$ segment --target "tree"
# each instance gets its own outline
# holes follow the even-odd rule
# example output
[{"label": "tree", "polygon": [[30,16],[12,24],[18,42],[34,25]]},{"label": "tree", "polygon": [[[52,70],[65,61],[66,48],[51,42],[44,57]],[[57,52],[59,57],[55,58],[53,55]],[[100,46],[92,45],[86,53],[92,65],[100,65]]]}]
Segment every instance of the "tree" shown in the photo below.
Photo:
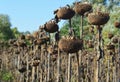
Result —
[{"label": "tree", "polygon": [[3,40],[7,40],[11,38],[14,38],[13,32],[12,31],[10,27],[11,27],[11,25],[10,20],[8,15],[0,14],[0,39]]},{"label": "tree", "polygon": [[22,32],[22,34],[26,35],[27,34],[32,34],[28,31],[24,31],[26,32]]},{"label": "tree", "polygon": [[[102,37],[106,39],[108,32],[113,32],[111,33],[117,34],[118,32],[119,31],[114,28],[114,22],[117,21],[115,20],[120,21],[120,15],[119,17],[120,11],[120,2],[117,1],[119,0],[107,0],[109,1],[105,4],[102,4],[106,2],[106,0],[90,0],[91,3],[93,3],[93,11],[97,9],[98,8],[102,9],[101,10],[101,11],[105,11],[110,12],[110,19],[106,25],[105,25],[103,29],[104,29],[103,32],[103,36],[105,37]],[[79,30],[80,22],[80,16],[79,15],[75,15],[72,19],[72,26],[75,30],[77,36],[79,36],[80,32]],[[68,21],[66,22],[65,22],[63,26],[60,30],[61,31],[61,35],[66,35],[68,31],[69,25]],[[84,30],[88,28],[86,27],[89,27],[87,23],[86,16],[84,19],[84,25],[83,23],[84,28],[83,26],[84,31],[87,31],[85,33],[89,30]],[[90,33],[89,35],[89,31],[87,35],[86,33],[85,36],[89,37]],[[87,0],[81,0],[84,1],[89,1]],[[110,4],[111,3],[113,4]]]},{"label": "tree", "polygon": [[[72,19],[72,27],[75,31],[75,35],[79,37],[80,35],[80,31],[79,27],[81,26],[80,23],[81,17],[79,15],[75,15]],[[68,33],[69,26],[69,22],[67,21],[66,21],[61,29],[60,28],[61,35],[67,35]],[[86,31],[89,31],[84,29],[88,29],[88,27],[86,17],[84,19],[83,26],[84,24],[83,28],[85,31],[84,33],[86,33]],[[88,35],[89,35],[89,34],[88,33]]]},{"label": "tree", "polygon": [[21,33],[18,31],[17,27],[15,27],[11,29],[16,39],[17,38],[19,37]]}]

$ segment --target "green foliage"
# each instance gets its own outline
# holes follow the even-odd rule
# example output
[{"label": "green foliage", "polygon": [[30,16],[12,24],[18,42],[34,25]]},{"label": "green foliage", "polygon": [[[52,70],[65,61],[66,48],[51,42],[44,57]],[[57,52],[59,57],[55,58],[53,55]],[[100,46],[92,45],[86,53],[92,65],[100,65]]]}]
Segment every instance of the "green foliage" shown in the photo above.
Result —
[{"label": "green foliage", "polygon": [[[75,35],[79,37],[80,36],[81,24],[80,22],[81,18],[79,15],[75,15],[72,19],[72,26],[75,31]],[[60,28],[61,35],[67,35],[68,33],[69,26],[69,22],[68,21],[66,22],[65,23],[61,29]],[[86,17],[84,17],[83,22],[84,20],[83,24],[83,28],[85,31],[84,32],[83,34],[87,34],[88,36],[89,32],[87,31],[89,31],[89,27]],[[84,37],[89,38],[87,36]],[[88,29],[86,30],[84,29]]]},{"label": "green foliage", "polygon": [[118,35],[119,33],[119,31],[116,27],[115,29],[114,22],[116,21],[120,21],[120,10],[119,12],[120,8],[120,7],[115,5],[114,5],[112,9],[113,10],[109,10],[110,14],[110,19],[106,25],[104,27],[102,32],[103,36],[104,39],[107,44],[108,40],[107,37],[108,33],[113,33],[111,34]]},{"label": "green foliage", "polygon": [[[75,31],[75,33],[78,37],[80,34],[79,30],[80,24],[79,26],[80,22],[80,19],[81,17],[77,15],[75,15],[72,19],[72,26]],[[69,22],[67,21],[66,21],[61,29],[60,28],[61,35],[67,35],[68,33],[69,26]]]},{"label": "green foliage", "polygon": [[[92,3],[93,5],[92,4],[93,8],[93,11],[97,11],[95,10],[99,9],[104,12],[109,12],[110,14],[110,19],[107,24],[106,23],[103,27],[102,25],[103,29],[102,33],[103,37],[103,38],[107,44],[108,40],[109,41],[107,37],[108,35],[108,33],[113,33],[115,35],[119,34],[118,31],[119,31],[118,29],[114,27],[114,22],[116,21],[120,21],[120,5],[117,4],[120,4],[120,2],[117,1],[119,0],[109,0],[106,4],[106,0],[90,0],[88,1]],[[80,34],[80,31],[78,31],[82,29],[79,29],[80,25],[80,23],[81,17],[79,15],[75,15],[72,19],[72,27],[73,27],[75,31],[77,36],[81,35]],[[92,35],[89,31],[89,27],[90,27],[87,21],[87,19],[88,18],[84,17],[84,25],[83,23],[84,34],[83,32],[85,39],[91,39],[92,37]],[[63,26],[60,31],[61,31],[61,35],[66,35],[68,32],[69,24],[67,20]],[[87,1],[89,0],[85,0],[81,0],[83,1]],[[111,5],[110,3],[112,3],[112,7]]]},{"label": "green foliage", "polygon": [[15,27],[11,29],[16,39],[17,38],[19,37],[21,33],[18,31],[17,27]]},{"label": "green foliage", "polygon": [[67,35],[68,33],[68,31],[69,27],[67,23],[64,25],[63,24],[62,30],[61,28],[60,32],[62,36],[64,35]]},{"label": "green foliage", "polygon": [[8,81],[13,79],[13,77],[11,73],[6,71],[7,70],[2,70],[4,71],[0,71],[0,78],[1,80],[0,81]]},{"label": "green foliage", "polygon": [[12,31],[10,27],[11,27],[11,22],[10,24],[9,16],[7,15],[0,14],[0,39],[3,40],[7,40],[11,38],[14,38],[13,32]]},{"label": "green foliage", "polygon": [[3,78],[2,76],[3,80],[7,81],[11,79],[12,79],[12,74],[10,73],[5,73],[4,75],[3,73]]},{"label": "green foliage", "polygon": [[21,33],[25,35],[27,34],[30,34],[30,32],[28,31],[24,32]]},{"label": "green foliage", "polygon": [[[23,34],[22,33],[18,31],[17,27],[11,28],[10,29],[11,25],[10,20],[8,15],[0,14],[0,40],[9,40],[10,39],[17,38],[21,35],[19,34]],[[31,33],[28,31],[26,32],[24,33],[26,34]]]},{"label": "green foliage", "polygon": [[96,4],[94,3],[99,4],[104,4],[105,5],[107,1],[108,0],[80,0],[84,2],[85,1],[89,2],[93,4]]}]

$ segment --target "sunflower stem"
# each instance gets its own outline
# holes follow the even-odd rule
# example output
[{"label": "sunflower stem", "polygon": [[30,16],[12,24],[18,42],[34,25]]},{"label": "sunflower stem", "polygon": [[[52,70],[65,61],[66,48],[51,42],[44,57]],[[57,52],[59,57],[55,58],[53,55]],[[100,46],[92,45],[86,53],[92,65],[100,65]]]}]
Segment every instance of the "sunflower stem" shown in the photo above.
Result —
[{"label": "sunflower stem", "polygon": [[58,47],[58,57],[57,64],[58,62],[57,66],[58,64],[57,69],[58,73],[57,78],[57,82],[61,82],[59,81],[60,79],[59,80],[60,76],[60,52]]},{"label": "sunflower stem", "polygon": [[76,55],[77,61],[77,67],[78,79],[77,77],[78,81],[79,82],[80,82],[80,68],[79,59],[79,55],[77,51]]},{"label": "sunflower stem", "polygon": [[69,52],[68,61],[68,82],[71,82],[71,54]]},{"label": "sunflower stem", "polygon": [[48,52],[48,77],[47,75],[48,79],[48,82],[50,81],[50,54]]},{"label": "sunflower stem", "polygon": [[83,16],[81,14],[81,26],[80,30],[81,28],[80,35],[81,40],[83,37]]}]

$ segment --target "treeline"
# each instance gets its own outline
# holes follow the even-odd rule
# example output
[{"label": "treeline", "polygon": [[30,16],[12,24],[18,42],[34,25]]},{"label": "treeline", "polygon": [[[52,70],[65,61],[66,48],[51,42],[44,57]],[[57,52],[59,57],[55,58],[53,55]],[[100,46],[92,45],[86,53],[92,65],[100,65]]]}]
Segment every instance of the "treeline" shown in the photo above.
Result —
[{"label": "treeline", "polygon": [[[118,34],[119,33],[118,28],[117,30],[114,26],[114,24],[117,20],[119,23],[120,19],[120,1],[118,0],[81,0],[81,2],[84,1],[82,2],[86,1],[91,3],[92,5],[93,3],[93,10],[94,12],[99,10],[100,11],[104,11],[110,13],[110,19],[106,25],[105,25],[103,29],[104,29],[102,33],[102,35],[105,37],[102,37],[106,40],[104,41],[108,41],[109,40],[105,38],[110,34],[108,33],[110,33],[114,35]],[[82,30],[78,28],[82,25],[80,25],[81,17],[80,15],[76,15],[71,19],[72,23],[72,27],[75,31],[75,33],[78,37],[80,35],[80,31],[78,30]],[[84,19],[83,26],[84,34],[83,32],[84,36],[84,39],[89,39],[93,36],[89,33],[91,32],[88,32],[93,26],[88,23],[86,15],[84,15]],[[65,21],[65,23],[64,23],[62,28],[60,29],[61,35],[67,35],[69,30],[68,31],[69,25],[69,21]],[[71,4],[71,6],[72,8],[74,4]]]},{"label": "treeline", "polygon": [[[89,3],[93,4],[93,10],[95,7],[95,9],[97,8],[103,11],[105,11],[109,12],[111,16],[109,17],[111,17],[109,21],[105,27],[104,26],[104,30],[103,32],[104,38],[106,38],[108,34],[106,33],[110,33],[117,34],[118,32],[118,30],[114,28],[114,27],[113,23],[117,20],[118,21],[120,21],[120,1],[118,0],[81,0],[81,2],[84,1],[91,2]],[[19,32],[17,28],[18,27],[11,28],[11,25],[13,24],[11,24],[9,16],[5,14],[0,14],[0,40],[7,40],[11,39],[16,38],[22,34],[27,34],[31,33],[29,31],[23,32]],[[78,35],[79,37],[80,33],[80,32],[76,30],[81,30],[79,29],[80,23],[79,25],[81,17],[78,15],[77,15],[73,17],[72,20],[72,26],[75,31],[76,31],[76,35]],[[66,35],[68,33],[69,23],[67,20],[63,25],[60,31],[61,33],[61,35]],[[83,24],[84,28],[84,34],[86,35],[85,38],[87,38],[91,36],[88,32],[86,32],[87,30],[85,29],[89,29],[90,25],[88,25],[88,23],[86,19],[86,17]],[[72,4],[71,6],[73,6]]]},{"label": "treeline", "polygon": [[9,16],[5,14],[0,14],[0,40],[5,41],[11,39],[19,38],[18,37],[22,34],[26,34],[31,33],[29,31],[23,32],[19,32],[17,28],[18,27],[11,28],[12,24],[11,24]]}]

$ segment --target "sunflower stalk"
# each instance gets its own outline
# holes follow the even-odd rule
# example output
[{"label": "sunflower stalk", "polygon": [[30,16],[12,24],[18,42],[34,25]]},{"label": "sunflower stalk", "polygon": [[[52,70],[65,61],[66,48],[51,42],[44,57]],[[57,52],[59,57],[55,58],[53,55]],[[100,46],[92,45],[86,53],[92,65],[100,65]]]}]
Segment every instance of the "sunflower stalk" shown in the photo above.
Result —
[{"label": "sunflower stalk", "polygon": [[83,15],[81,15],[81,26],[80,30],[81,28],[80,33],[80,37],[82,40],[83,36]]},{"label": "sunflower stalk", "polygon": [[50,53],[48,53],[48,75],[47,77],[48,79],[47,78],[48,82],[50,81]]},{"label": "sunflower stalk", "polygon": [[69,52],[68,61],[68,82],[71,82],[71,54]]},{"label": "sunflower stalk", "polygon": [[27,75],[26,82],[29,82],[29,75],[28,77],[29,73],[29,62],[28,61],[29,57],[27,53],[27,59],[26,57],[27,65]]},{"label": "sunflower stalk", "polygon": [[79,59],[79,55],[77,51],[76,55],[77,61],[77,67],[78,79],[77,77],[78,81],[79,82],[80,82],[80,68]]},{"label": "sunflower stalk", "polygon": [[57,82],[60,82],[60,52],[58,47],[58,55],[57,66],[58,64],[57,69],[58,74],[57,78]]}]

